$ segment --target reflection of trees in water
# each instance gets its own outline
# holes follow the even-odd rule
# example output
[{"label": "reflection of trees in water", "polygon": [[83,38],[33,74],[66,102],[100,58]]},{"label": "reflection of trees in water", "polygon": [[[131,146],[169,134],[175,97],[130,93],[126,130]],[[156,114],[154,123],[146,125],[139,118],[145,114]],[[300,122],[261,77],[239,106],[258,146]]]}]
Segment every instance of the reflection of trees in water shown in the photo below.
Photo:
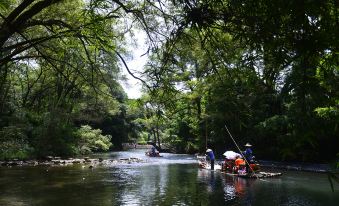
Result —
[{"label": "reflection of trees in water", "polygon": [[130,181],[135,182],[127,186],[122,188],[121,195],[120,200],[121,198],[121,205],[152,205],[160,199],[159,197],[166,195],[166,189],[168,181],[168,165],[156,165],[149,167],[141,167],[139,172],[135,173],[130,176]]},{"label": "reflection of trees in water", "polygon": [[136,168],[129,168],[132,170],[136,169],[140,172],[135,172],[130,176],[132,183],[121,185],[120,193],[118,199],[120,199],[118,205],[201,205],[199,204],[206,205],[206,189],[202,190],[199,184],[197,184],[196,177],[196,168],[189,165],[177,165],[162,164]]},{"label": "reflection of trees in water", "polygon": [[[207,196],[206,189],[202,187],[205,185],[197,183],[196,172],[197,174],[197,168],[193,165],[170,165],[168,168],[168,177],[167,184],[165,188],[165,194],[159,197],[160,201],[155,204],[158,205],[207,205]],[[153,206],[155,203],[153,201]]]},{"label": "reflection of trees in water", "polygon": [[209,184],[206,184],[206,191],[210,193],[212,193],[215,189],[216,185],[216,181],[214,171],[212,171],[204,169],[199,169],[198,172],[198,180]]},{"label": "reflection of trees in water", "polygon": [[222,181],[222,176],[223,176],[220,172],[207,170],[205,169],[198,169],[197,178],[198,183],[199,187],[197,188],[198,192],[196,196],[197,200],[195,205],[224,205],[225,201],[224,202],[223,195],[224,193],[222,189],[223,184]]}]

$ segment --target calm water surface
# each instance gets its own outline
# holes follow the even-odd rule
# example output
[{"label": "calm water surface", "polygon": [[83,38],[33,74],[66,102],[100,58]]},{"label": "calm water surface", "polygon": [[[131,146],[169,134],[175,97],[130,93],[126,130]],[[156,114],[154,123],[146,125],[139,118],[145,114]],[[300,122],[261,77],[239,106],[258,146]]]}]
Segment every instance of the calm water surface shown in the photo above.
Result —
[{"label": "calm water surface", "polygon": [[112,205],[259,205],[334,205],[339,205],[339,188],[337,183],[335,187],[335,193],[332,192],[326,175],[312,173],[283,171],[284,175],[278,178],[261,180],[255,179],[243,179],[197,168],[197,163],[194,157],[187,155],[165,154],[163,158],[151,158],[144,156],[144,151],[136,150],[137,151],[117,152],[101,155],[105,158],[114,158],[137,157],[145,159],[146,163],[126,164],[107,166],[99,166],[92,169],[80,165],[49,167],[44,166],[34,167],[0,167],[0,205],[18,206],[31,205],[59,205],[63,206],[72,205],[97,205],[101,206]]}]

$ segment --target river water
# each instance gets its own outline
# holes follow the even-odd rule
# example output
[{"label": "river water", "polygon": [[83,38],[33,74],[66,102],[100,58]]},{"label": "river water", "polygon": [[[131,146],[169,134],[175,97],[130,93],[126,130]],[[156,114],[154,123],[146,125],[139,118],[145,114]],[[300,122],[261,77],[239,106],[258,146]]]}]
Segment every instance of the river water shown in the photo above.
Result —
[{"label": "river water", "polygon": [[0,205],[11,206],[38,205],[54,206],[81,205],[96,205],[100,206],[113,205],[223,205],[309,205],[339,205],[339,184],[335,183],[335,190],[333,193],[326,175],[306,172],[284,171],[281,177],[269,179],[245,179],[229,176],[216,171],[210,171],[198,168],[197,162],[194,156],[186,155],[166,154],[161,158],[154,158],[146,157],[141,149],[132,151],[107,153],[99,156],[105,158],[123,158],[134,157],[143,158],[146,162],[140,163],[98,166],[91,168],[80,165],[47,167],[48,166],[0,167]]}]

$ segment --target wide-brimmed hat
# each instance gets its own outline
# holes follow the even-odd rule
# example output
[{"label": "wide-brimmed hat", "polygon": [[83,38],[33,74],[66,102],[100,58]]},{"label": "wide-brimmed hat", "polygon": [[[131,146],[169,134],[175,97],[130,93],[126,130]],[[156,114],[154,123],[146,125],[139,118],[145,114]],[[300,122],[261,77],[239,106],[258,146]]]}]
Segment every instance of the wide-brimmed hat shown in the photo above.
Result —
[{"label": "wide-brimmed hat", "polygon": [[248,143],[244,146],[246,147],[250,147],[253,146],[249,143]]},{"label": "wide-brimmed hat", "polygon": [[207,149],[206,152],[207,153],[213,151],[211,149]]}]

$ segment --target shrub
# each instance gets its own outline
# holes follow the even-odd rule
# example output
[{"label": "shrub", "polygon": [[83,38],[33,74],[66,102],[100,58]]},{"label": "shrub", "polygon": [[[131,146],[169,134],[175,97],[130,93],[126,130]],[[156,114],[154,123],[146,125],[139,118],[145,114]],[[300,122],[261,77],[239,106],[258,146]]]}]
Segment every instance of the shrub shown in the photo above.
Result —
[{"label": "shrub", "polygon": [[140,132],[138,136],[137,144],[138,143],[140,145],[146,145],[147,143],[148,137],[148,133],[146,132]]},{"label": "shrub", "polygon": [[109,135],[101,135],[102,131],[99,129],[92,129],[91,126],[87,125],[82,125],[81,128],[76,131],[76,136],[78,141],[77,143],[78,153],[85,154],[90,153],[96,151],[107,151],[112,145],[111,140],[111,136]]},{"label": "shrub", "polygon": [[68,120],[69,118],[66,113],[62,112],[53,111],[41,114],[37,120],[36,125],[33,129],[32,134],[32,146],[34,146],[36,153],[37,157],[44,157],[49,155],[54,156],[60,156],[64,157],[73,156],[76,152],[76,139],[74,135],[75,128],[72,123]]},{"label": "shrub", "polygon": [[30,157],[32,153],[33,149],[29,146],[27,141],[27,137],[24,131],[20,128],[18,128],[14,126],[7,126],[9,127],[5,127],[0,130],[0,159],[7,159],[5,160],[14,159],[26,159]]}]

